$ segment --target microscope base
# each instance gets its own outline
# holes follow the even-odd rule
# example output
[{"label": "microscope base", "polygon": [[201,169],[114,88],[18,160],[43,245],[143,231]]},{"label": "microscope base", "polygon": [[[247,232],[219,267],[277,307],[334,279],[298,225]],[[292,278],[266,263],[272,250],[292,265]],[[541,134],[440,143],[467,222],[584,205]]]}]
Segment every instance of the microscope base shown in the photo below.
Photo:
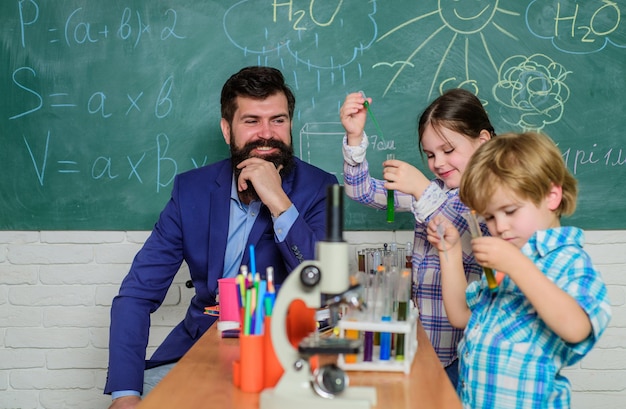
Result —
[{"label": "microscope base", "polygon": [[369,409],[377,403],[377,396],[375,387],[367,387],[351,386],[340,395],[336,396],[332,399],[324,398],[318,395],[310,388],[306,390],[294,391],[288,394],[272,389],[267,389],[262,392],[260,398],[260,409],[283,409],[287,407],[291,407],[301,409],[320,409],[320,407],[331,409]]}]

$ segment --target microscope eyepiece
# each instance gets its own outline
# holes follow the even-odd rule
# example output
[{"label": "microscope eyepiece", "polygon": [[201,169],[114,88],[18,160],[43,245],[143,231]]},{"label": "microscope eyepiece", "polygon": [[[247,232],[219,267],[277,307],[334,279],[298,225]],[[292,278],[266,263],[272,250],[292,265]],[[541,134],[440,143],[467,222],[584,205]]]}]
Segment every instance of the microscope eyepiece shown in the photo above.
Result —
[{"label": "microscope eyepiece", "polygon": [[336,184],[328,187],[327,192],[327,205],[326,228],[326,237],[325,241],[330,242],[343,242],[343,186]]}]

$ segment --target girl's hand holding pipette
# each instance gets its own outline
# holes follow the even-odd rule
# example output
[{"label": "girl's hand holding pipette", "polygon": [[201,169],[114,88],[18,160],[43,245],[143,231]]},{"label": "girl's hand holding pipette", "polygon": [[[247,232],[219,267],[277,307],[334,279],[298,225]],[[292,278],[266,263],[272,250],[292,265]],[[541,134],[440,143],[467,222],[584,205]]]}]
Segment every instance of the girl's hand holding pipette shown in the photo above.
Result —
[{"label": "girl's hand holding pipette", "polygon": [[360,91],[347,95],[340,109],[340,118],[343,126],[346,131],[348,141],[348,145],[355,146],[360,145],[363,135],[368,114],[366,103],[369,104],[372,102],[372,98],[366,98]]}]

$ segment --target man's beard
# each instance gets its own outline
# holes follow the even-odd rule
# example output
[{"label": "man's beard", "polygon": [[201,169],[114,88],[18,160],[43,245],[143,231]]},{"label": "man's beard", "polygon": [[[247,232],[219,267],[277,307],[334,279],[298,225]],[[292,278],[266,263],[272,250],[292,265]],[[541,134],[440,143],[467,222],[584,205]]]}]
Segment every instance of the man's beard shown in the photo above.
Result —
[{"label": "man's beard", "polygon": [[[279,172],[282,179],[289,174],[295,166],[295,162],[293,152],[293,147],[279,140],[270,139],[268,140],[259,140],[247,143],[243,148],[239,149],[232,142],[230,145],[231,161],[236,182],[237,181],[243,169],[238,169],[236,165],[249,158],[255,156],[250,153],[255,149],[261,147],[266,147],[277,148],[279,152],[269,155],[257,156],[272,163],[278,168],[282,164],[282,168]],[[259,200],[258,195],[250,181],[248,181],[248,188],[240,193],[240,196],[252,200]]]}]

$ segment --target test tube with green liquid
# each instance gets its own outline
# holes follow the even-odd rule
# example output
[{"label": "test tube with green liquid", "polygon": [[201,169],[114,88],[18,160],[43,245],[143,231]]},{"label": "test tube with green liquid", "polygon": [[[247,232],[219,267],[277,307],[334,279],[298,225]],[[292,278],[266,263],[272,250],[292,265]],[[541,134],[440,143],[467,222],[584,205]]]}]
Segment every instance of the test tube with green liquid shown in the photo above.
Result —
[{"label": "test tube with green liquid", "polygon": [[[387,222],[392,223],[390,222],[394,222],[395,218],[395,209],[394,190],[389,189],[387,192]],[[395,159],[395,154],[391,153],[390,153],[388,154],[387,155],[387,160],[391,160]]]}]

